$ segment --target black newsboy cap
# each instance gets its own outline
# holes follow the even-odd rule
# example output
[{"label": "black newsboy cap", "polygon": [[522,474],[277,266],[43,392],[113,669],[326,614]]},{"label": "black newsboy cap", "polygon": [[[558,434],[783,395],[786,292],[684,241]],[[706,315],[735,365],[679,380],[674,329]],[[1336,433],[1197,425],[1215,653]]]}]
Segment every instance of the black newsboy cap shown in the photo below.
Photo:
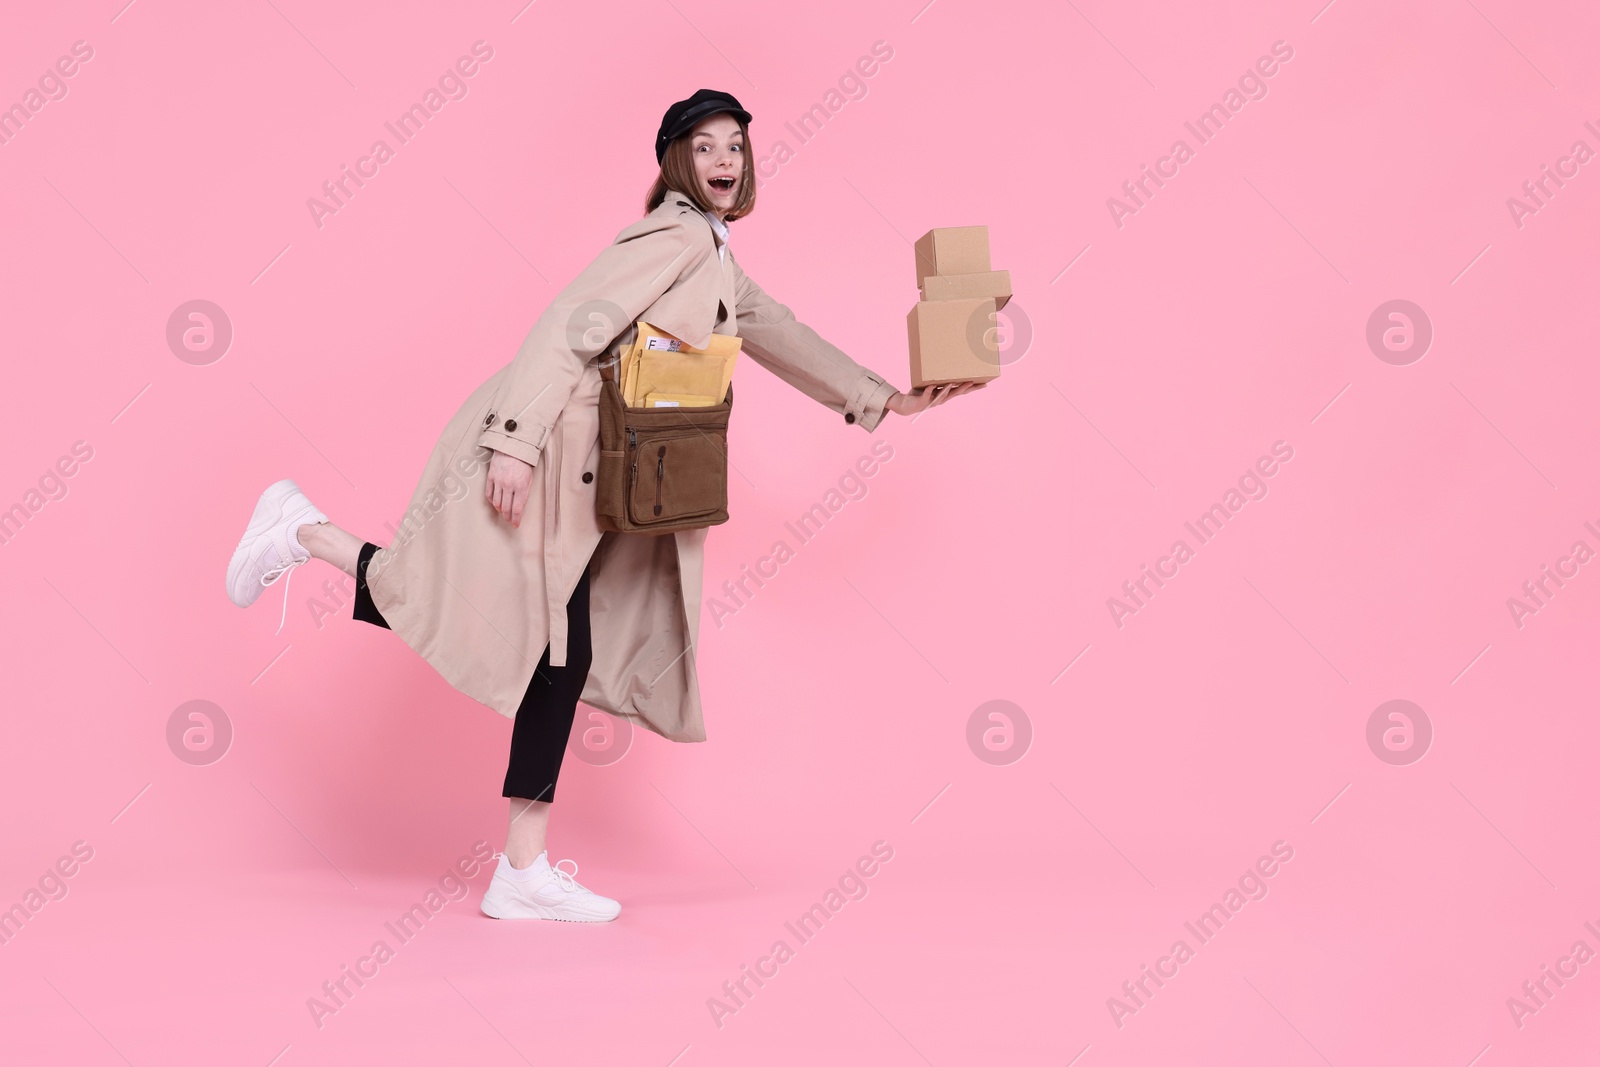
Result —
[{"label": "black newsboy cap", "polygon": [[727,93],[708,89],[700,89],[687,99],[676,102],[667,109],[658,132],[655,149],[658,164],[663,160],[668,144],[674,139],[690,131],[700,121],[710,115],[725,112],[731,113],[747,126],[751,121],[751,114],[743,109],[735,97]]}]

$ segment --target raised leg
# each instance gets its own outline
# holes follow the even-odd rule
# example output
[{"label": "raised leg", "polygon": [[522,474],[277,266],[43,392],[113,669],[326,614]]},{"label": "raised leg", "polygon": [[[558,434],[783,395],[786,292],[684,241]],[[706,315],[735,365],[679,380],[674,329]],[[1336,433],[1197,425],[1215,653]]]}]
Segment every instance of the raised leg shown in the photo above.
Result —
[{"label": "raised leg", "polygon": [[309,523],[299,527],[297,534],[298,541],[313,557],[330,563],[352,576],[356,576],[357,557],[364,541],[340,527],[329,522]]}]

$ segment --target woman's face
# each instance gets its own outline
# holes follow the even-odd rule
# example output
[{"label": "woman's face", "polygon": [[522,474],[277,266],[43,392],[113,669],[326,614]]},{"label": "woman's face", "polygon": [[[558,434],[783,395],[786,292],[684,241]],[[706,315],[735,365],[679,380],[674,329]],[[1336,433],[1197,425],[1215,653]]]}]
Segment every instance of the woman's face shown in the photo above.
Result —
[{"label": "woman's face", "polygon": [[722,113],[709,117],[697,125],[691,133],[691,146],[696,176],[716,215],[721,218],[733,207],[739,193],[743,174],[745,146],[738,122],[731,114]]}]

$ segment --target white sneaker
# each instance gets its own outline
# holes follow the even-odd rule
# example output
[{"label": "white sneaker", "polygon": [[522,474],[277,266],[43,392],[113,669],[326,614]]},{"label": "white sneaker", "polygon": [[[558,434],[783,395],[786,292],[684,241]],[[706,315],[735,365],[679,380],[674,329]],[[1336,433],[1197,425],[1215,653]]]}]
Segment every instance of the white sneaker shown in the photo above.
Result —
[{"label": "white sneaker", "polygon": [[[479,908],[487,916],[500,919],[542,919],[583,922],[603,922],[615,919],[621,910],[617,901],[596,894],[576,881],[577,863],[565,858],[552,867],[543,852],[532,865],[533,875],[522,881],[512,876],[528,872],[513,869],[502,852],[497,868]],[[570,872],[561,867],[565,863],[573,864]]]},{"label": "white sneaker", "polygon": [[[311,559],[310,553],[299,543],[296,532],[302,524],[328,522],[326,516],[314,506],[293,481],[285,479],[270,485],[260,498],[246,530],[229,563],[226,580],[228,596],[238,606],[247,607],[254,603],[265,588]],[[288,583],[286,579],[279,631],[283,628],[288,603]]]}]

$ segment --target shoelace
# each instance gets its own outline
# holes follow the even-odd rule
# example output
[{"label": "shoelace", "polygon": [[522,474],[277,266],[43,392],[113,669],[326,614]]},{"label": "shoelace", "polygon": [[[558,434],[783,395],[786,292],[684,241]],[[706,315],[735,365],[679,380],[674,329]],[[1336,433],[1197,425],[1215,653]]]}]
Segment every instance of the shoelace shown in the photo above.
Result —
[{"label": "shoelace", "polygon": [[264,573],[260,580],[262,586],[266,587],[276,582],[278,578],[287,574],[284,583],[284,594],[280,616],[280,625],[275,633],[280,633],[286,621],[289,585],[292,580],[292,570],[310,561],[309,557],[305,559],[296,559],[276,567]]},{"label": "shoelace", "polygon": [[[576,880],[575,876],[578,870],[577,862],[569,858],[566,858],[549,867],[556,880],[567,892],[580,891],[584,889]],[[492,857],[497,862],[505,854],[497,850]],[[572,863],[572,869],[570,873],[564,868],[559,865],[563,863]]]},{"label": "shoelace", "polygon": [[[574,860],[567,858],[557,862],[550,869],[565,891],[579,891],[584,888],[576,882],[575,876],[578,870],[578,866]],[[559,865],[563,863],[572,863],[572,869],[570,873]]]}]

